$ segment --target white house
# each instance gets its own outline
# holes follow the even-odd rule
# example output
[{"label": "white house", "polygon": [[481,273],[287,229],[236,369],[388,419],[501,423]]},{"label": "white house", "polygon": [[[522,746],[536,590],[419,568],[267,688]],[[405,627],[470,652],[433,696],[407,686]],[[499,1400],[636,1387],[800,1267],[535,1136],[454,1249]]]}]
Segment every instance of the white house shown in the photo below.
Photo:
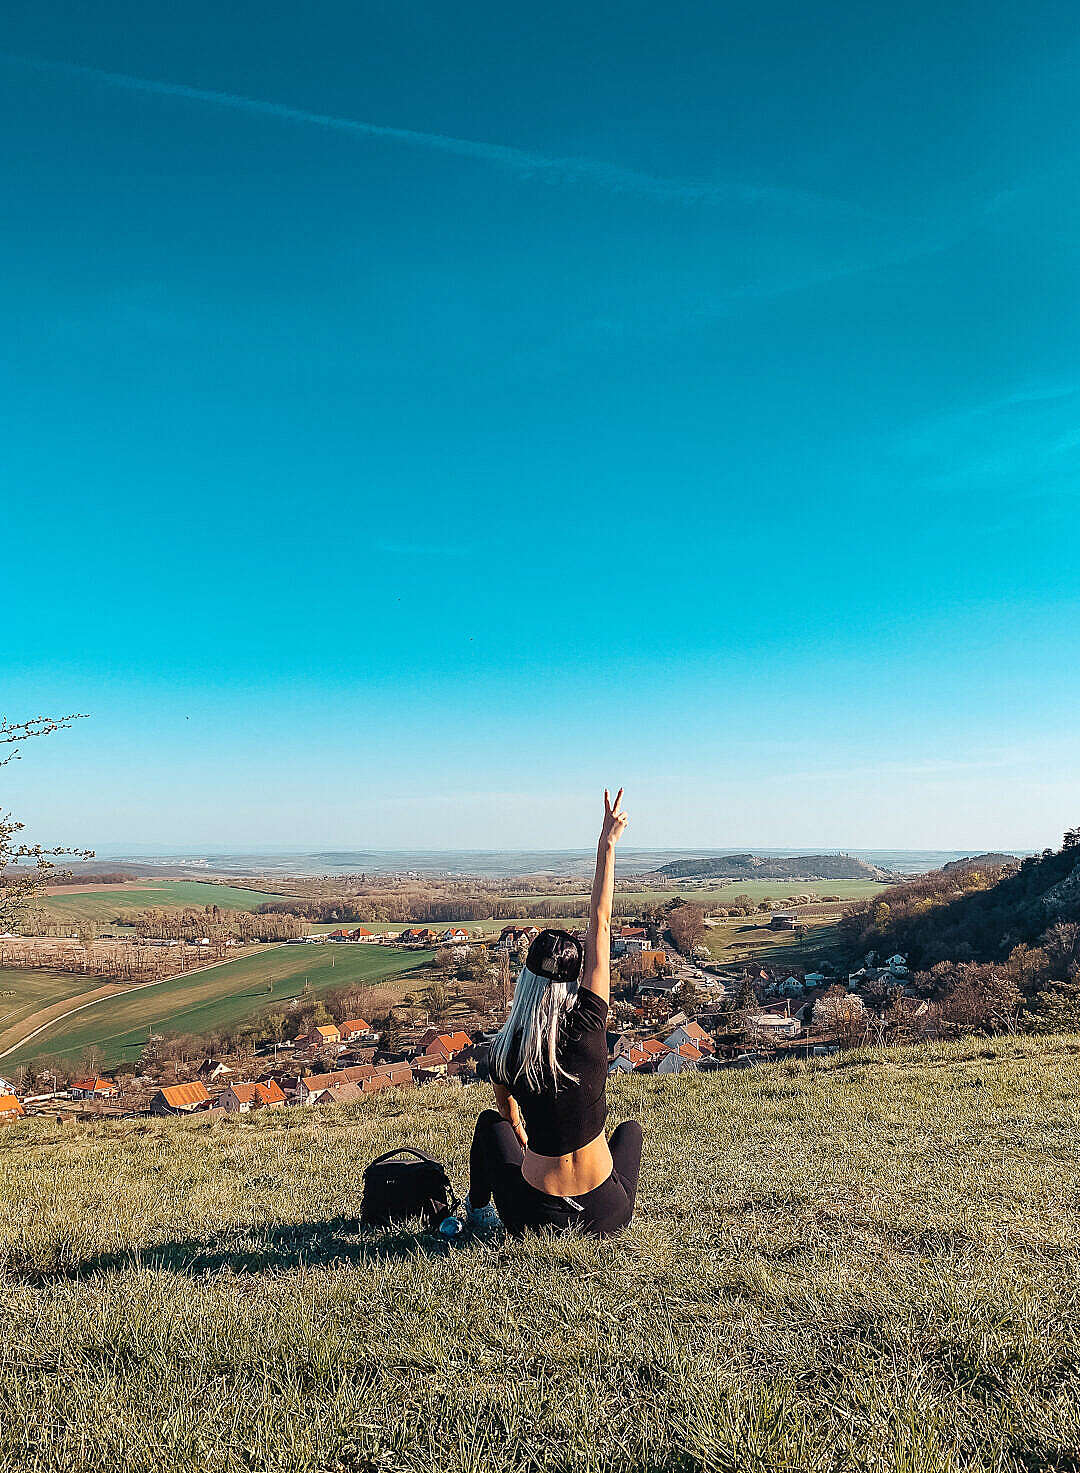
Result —
[{"label": "white house", "polygon": [[211,1058],[207,1058],[196,1071],[199,1078],[207,1082],[216,1082],[225,1078],[233,1073],[232,1068],[220,1060]]},{"label": "white house", "polygon": [[667,1047],[677,1051],[685,1044],[701,1052],[712,1052],[714,1048],[713,1041],[701,1026],[695,1022],[687,1022],[679,1025],[663,1040]]},{"label": "white house", "polygon": [[680,1074],[684,1072],[695,1072],[700,1055],[696,1049],[691,1052],[697,1054],[697,1058],[693,1058],[677,1050],[673,1050],[662,1057],[657,1064],[655,1070],[656,1074]]},{"label": "white house", "polygon": [[798,1018],[776,1014],[763,1013],[751,1016],[748,1020],[749,1026],[766,1037],[785,1038],[795,1038],[801,1033],[802,1025]]},{"label": "white house", "polygon": [[909,969],[907,960],[904,955],[898,953],[887,959],[886,965],[891,972],[897,975],[902,975],[907,973]]}]

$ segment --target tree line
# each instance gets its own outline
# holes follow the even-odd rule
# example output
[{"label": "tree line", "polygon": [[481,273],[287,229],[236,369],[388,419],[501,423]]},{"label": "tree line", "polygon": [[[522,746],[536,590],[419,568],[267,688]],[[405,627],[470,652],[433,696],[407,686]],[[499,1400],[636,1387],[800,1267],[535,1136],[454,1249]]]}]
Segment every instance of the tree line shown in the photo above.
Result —
[{"label": "tree line", "polygon": [[271,901],[259,906],[259,915],[292,914],[312,922],[373,924],[384,923],[438,924],[524,918],[537,920],[588,916],[588,902],[583,896],[527,901],[496,897],[438,896],[406,893],[382,898],[355,896],[326,899]]},{"label": "tree line", "polygon": [[195,941],[207,936],[211,941],[231,939],[245,943],[283,941],[297,938],[305,933],[305,926],[295,913],[228,911],[214,905],[181,908],[151,907],[120,914],[121,923],[133,926],[138,938]]}]

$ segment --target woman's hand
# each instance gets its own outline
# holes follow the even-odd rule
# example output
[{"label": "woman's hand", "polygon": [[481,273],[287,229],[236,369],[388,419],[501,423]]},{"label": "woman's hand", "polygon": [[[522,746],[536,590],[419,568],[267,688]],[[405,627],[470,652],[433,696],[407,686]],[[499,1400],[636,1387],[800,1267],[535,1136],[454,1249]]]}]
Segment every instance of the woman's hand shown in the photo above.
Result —
[{"label": "woman's hand", "polygon": [[605,789],[604,796],[605,811],[601,835],[601,841],[613,844],[620,838],[628,822],[628,816],[621,810],[620,805],[624,790],[620,787],[613,804],[610,799],[608,790]]}]

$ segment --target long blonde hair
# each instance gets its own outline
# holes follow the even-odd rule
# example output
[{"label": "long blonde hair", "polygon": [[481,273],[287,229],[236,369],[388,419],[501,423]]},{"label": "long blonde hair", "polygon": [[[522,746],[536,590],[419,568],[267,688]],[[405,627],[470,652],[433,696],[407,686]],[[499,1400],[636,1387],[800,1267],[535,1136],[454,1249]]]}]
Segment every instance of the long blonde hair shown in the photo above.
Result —
[{"label": "long blonde hair", "polygon": [[542,977],[523,965],[516,981],[513,1000],[508,1018],[490,1044],[490,1065],[493,1076],[509,1086],[523,1076],[531,1090],[539,1092],[546,1083],[553,1082],[557,1091],[560,1078],[576,1084],[578,1078],[561,1067],[556,1056],[559,1027],[565,1015],[577,1002],[579,985],[576,980],[571,984]]}]

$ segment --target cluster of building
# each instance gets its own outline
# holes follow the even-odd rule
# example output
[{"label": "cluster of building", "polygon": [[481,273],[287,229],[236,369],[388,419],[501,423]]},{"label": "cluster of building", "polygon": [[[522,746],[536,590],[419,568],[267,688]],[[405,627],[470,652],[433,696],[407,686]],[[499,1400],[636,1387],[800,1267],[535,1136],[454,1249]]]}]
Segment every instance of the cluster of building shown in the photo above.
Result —
[{"label": "cluster of building", "polygon": [[469,933],[460,926],[450,926],[442,929],[424,928],[409,928],[399,931],[374,931],[362,925],[339,928],[325,933],[312,933],[291,940],[288,944],[357,943],[390,943],[396,945],[431,947],[445,944],[454,945],[467,943],[470,939]]},{"label": "cluster of building", "polygon": [[[114,1080],[94,1073],[77,1079],[65,1090],[22,1097],[10,1082],[0,1077],[0,1123],[37,1111],[131,1115],[243,1114],[256,1109],[347,1103],[387,1088],[425,1085],[438,1080],[460,1082],[487,1078],[488,1043],[500,1019],[490,1014],[465,1017],[459,1027],[415,1029],[396,1034],[392,1051],[369,1022],[362,1018],[315,1024],[295,1040],[266,1048],[260,1078],[238,1078],[239,1062],[207,1059],[189,1079],[161,1085],[144,1076],[123,1099]],[[880,963],[872,952],[860,967],[840,979],[817,972],[783,974],[764,967],[736,977],[690,967],[675,957],[681,976],[662,976],[644,965],[619,987],[612,1014],[619,1024],[608,1033],[609,1073],[677,1074],[753,1064],[765,1059],[792,1054],[804,1056],[830,1052],[839,1044],[814,1021],[814,1004],[824,989],[840,980],[853,992],[884,983],[892,989],[908,989],[910,974],[906,958],[897,954]],[[670,962],[651,927],[625,925],[613,932],[612,955]],[[519,955],[538,933],[536,926],[506,926],[496,945]],[[423,928],[402,933],[414,944],[458,944],[467,933],[453,926],[438,935]],[[750,1005],[739,1008],[739,1029],[733,1031],[729,989],[736,984],[745,999],[749,980]],[[689,978],[699,993],[692,1017],[679,1009],[680,988]],[[362,941],[382,939],[362,927],[317,939]]]},{"label": "cluster of building", "polygon": [[[421,1086],[440,1080],[460,1083],[487,1078],[488,1045],[497,1021],[489,1017],[453,1030],[430,1028],[400,1037],[392,1054],[381,1051],[379,1033],[363,1018],[316,1025],[284,1048],[286,1058],[264,1056],[264,1067],[259,1078],[238,1078],[239,1063],[207,1058],[191,1079],[156,1085],[146,1078],[136,1079],[130,1094],[122,1097],[115,1079],[93,1074],[75,1079],[66,1090],[20,1099],[11,1085],[0,1078],[0,1122],[43,1111],[62,1117],[82,1112],[118,1116],[242,1115],[257,1109],[349,1103],[387,1088]],[[771,1007],[765,1002],[749,1022],[756,1044],[734,1046],[718,1022],[718,998],[709,998],[698,1019],[662,1004],[644,981],[633,1002],[618,1005],[626,1026],[608,1032],[609,1073],[679,1074],[755,1063],[797,1043],[804,1028],[790,1001]],[[651,1032],[646,1022],[646,1011],[654,1023]],[[716,983],[713,990],[723,994],[723,983]],[[665,1017],[657,1028],[657,1014]]]}]

